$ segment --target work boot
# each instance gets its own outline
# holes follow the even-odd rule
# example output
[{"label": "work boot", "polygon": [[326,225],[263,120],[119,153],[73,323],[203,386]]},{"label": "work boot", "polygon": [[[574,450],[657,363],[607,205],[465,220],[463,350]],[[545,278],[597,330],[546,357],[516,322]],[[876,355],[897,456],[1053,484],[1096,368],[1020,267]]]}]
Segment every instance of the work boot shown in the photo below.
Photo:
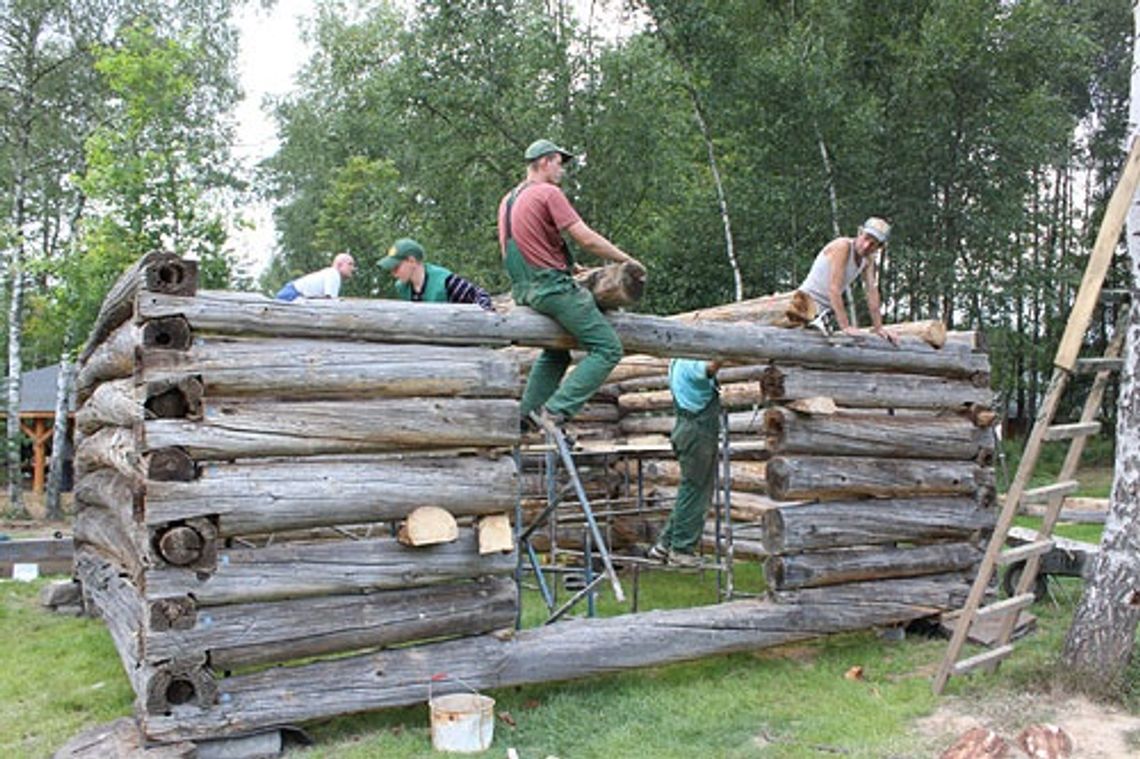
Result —
[{"label": "work boot", "polygon": [[667,559],[667,564],[671,566],[682,568],[700,568],[702,565],[702,558],[696,554],[670,550]]},{"label": "work boot", "polygon": [[667,563],[669,556],[669,549],[660,543],[656,543],[647,551],[646,556],[649,559],[663,563]]},{"label": "work boot", "polygon": [[577,443],[576,438],[567,432],[564,427],[568,420],[565,416],[551,412],[543,405],[538,410],[530,412],[530,418],[543,430],[552,435],[556,432],[562,436],[568,448],[574,449]]}]

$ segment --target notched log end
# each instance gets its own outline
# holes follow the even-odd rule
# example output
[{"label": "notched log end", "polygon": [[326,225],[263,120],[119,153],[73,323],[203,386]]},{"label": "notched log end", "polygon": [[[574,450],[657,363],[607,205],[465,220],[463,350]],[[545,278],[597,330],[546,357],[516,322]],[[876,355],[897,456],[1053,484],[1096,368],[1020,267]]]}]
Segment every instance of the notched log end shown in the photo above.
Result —
[{"label": "notched log end", "polygon": [[217,701],[218,689],[211,672],[204,666],[180,666],[176,663],[171,663],[158,670],[147,684],[145,702],[147,713],[169,715],[175,706],[193,705],[203,709],[213,706]]},{"label": "notched log end", "polygon": [[762,396],[766,401],[784,399],[785,391],[784,373],[774,366],[768,366],[763,372],[759,380]]},{"label": "notched log end", "polygon": [[149,348],[168,350],[188,350],[192,343],[193,334],[188,321],[183,316],[170,316],[147,320],[142,327],[142,346]]},{"label": "notched log end", "polygon": [[193,600],[189,597],[165,598],[151,602],[149,609],[149,627],[152,632],[162,632],[172,630],[187,630],[193,628],[197,620],[196,606]]},{"label": "notched log end", "polygon": [[153,450],[147,454],[147,479],[159,481],[176,481],[187,482],[192,481],[198,477],[199,471],[195,462],[184,449],[177,447],[170,447]]},{"label": "notched log end", "polygon": [[164,254],[145,266],[143,276],[145,289],[153,292],[184,296],[192,296],[196,293],[198,282],[198,262],[194,260],[182,259],[173,254]]},{"label": "notched log end", "polygon": [[217,527],[212,520],[205,518],[188,519],[183,523],[176,523],[155,528],[152,534],[152,547],[156,557],[170,565],[212,572],[216,568],[217,558]]}]

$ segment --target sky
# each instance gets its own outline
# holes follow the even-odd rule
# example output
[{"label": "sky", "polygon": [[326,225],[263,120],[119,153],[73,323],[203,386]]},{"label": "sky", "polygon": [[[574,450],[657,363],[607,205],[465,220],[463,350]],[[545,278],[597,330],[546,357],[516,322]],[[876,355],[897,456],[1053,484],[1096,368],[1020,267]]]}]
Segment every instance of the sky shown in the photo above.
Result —
[{"label": "sky", "polygon": [[[250,172],[259,161],[273,154],[278,145],[274,124],[261,108],[265,96],[286,94],[294,88],[296,75],[308,57],[308,51],[299,34],[299,18],[312,13],[313,0],[277,0],[273,8],[268,11],[260,7],[260,3],[248,3],[237,16],[240,33],[239,74],[245,98],[236,109],[237,132],[235,154]],[[246,216],[254,224],[254,229],[234,231],[231,236],[235,251],[252,276],[257,276],[269,261],[276,245],[270,204],[257,203],[246,207]]]}]

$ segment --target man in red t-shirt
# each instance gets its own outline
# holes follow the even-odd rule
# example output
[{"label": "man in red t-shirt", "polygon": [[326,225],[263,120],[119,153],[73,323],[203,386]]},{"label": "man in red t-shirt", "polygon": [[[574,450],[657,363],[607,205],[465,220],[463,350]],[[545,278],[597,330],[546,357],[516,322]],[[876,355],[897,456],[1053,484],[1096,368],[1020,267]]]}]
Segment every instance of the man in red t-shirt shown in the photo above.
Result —
[{"label": "man in red t-shirt", "polygon": [[504,262],[512,281],[512,294],[516,302],[554,318],[588,352],[573,372],[562,379],[572,359],[568,350],[545,349],[531,370],[520,406],[523,417],[532,416],[538,421],[560,425],[576,414],[604,381],[623,354],[620,340],[597,306],[591,293],[577,284],[571,276],[576,263],[561,233],[565,233],[580,247],[600,257],[617,262],[638,262],[588,226],[580,217],[558,186],[572,154],[544,138],[529,145],[523,156],[528,163],[526,179],[503,198],[499,208],[499,237]]}]

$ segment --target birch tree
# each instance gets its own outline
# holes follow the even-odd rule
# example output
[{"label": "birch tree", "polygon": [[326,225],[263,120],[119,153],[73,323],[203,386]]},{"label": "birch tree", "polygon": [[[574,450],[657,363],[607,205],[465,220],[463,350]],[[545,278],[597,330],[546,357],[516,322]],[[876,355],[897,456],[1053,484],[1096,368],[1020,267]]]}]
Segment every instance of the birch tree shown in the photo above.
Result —
[{"label": "birch tree", "polygon": [[[1067,669],[1078,683],[1094,684],[1096,690],[1109,695],[1119,693],[1125,686],[1125,675],[1135,647],[1137,626],[1140,622],[1140,211],[1135,198],[1127,217],[1127,241],[1132,273],[1132,302],[1127,330],[1117,423],[1115,472],[1108,513],[1099,549],[1066,638],[1062,657]],[[1129,122],[1133,140],[1137,139],[1140,122],[1140,3],[1133,3],[1135,31],[1130,96]]]}]

